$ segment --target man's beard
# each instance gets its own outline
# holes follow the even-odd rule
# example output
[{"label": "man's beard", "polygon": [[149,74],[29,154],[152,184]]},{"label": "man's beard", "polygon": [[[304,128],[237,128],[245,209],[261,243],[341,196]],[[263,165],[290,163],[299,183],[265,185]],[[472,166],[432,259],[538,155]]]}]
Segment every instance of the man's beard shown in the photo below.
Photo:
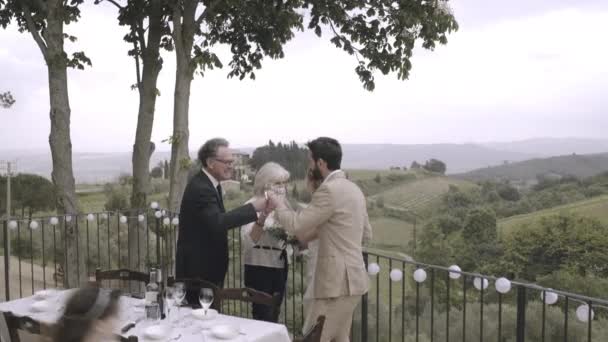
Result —
[{"label": "man's beard", "polygon": [[316,164],[314,167],[314,168],[308,170],[308,175],[312,180],[321,181],[323,180],[323,177],[320,170]]}]

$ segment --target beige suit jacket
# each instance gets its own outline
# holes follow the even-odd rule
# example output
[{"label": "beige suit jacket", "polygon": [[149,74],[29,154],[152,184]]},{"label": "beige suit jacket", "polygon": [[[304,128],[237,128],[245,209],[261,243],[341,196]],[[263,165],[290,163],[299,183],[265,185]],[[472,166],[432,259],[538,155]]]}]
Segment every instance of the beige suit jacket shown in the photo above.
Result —
[{"label": "beige suit jacket", "polygon": [[284,227],[286,231],[297,236],[310,236],[315,230],[318,237],[318,255],[315,270],[313,290],[313,297],[317,299],[332,298],[344,296],[363,295],[368,291],[368,277],[362,255],[362,242],[371,240],[372,232],[368,217],[365,198],[358,186],[346,179],[343,172],[337,172],[330,175],[313,194],[310,205],[297,213],[287,208],[277,209],[276,218]]}]

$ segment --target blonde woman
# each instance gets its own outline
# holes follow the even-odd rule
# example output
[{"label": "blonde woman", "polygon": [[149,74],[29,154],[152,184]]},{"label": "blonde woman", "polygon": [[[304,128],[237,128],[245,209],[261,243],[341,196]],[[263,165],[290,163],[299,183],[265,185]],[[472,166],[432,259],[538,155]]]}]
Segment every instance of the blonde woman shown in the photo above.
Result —
[{"label": "blonde woman", "polygon": [[[260,212],[256,222],[243,226],[241,230],[245,277],[245,286],[273,295],[278,292],[283,299],[288,272],[287,247],[286,243],[272,232],[277,232],[277,223],[274,219],[274,213]],[[247,202],[248,203],[265,198],[267,190],[277,196],[285,198],[287,191],[287,183],[290,177],[290,173],[277,163],[270,162],[263,165],[256,174],[254,181],[254,197]],[[253,319],[274,322],[278,322],[279,312],[272,312],[268,306],[253,304],[252,309]]]}]

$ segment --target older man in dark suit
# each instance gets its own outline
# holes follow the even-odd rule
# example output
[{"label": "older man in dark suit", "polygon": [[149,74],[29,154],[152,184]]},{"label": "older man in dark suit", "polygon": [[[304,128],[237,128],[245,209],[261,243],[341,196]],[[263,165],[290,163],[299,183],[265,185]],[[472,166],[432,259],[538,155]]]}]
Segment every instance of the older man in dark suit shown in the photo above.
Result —
[{"label": "older man in dark suit", "polygon": [[[231,179],[233,170],[234,157],[229,149],[229,143],[225,139],[216,138],[208,141],[199,149],[198,156],[202,168],[189,182],[183,195],[179,217],[180,224],[176,260],[176,278],[193,278],[202,279],[213,283],[219,287],[223,287],[223,283],[228,267],[228,250],[227,233],[229,229],[241,226],[257,220],[257,213],[267,209],[268,202],[263,198],[235,209],[229,212],[225,211],[221,186],[220,182]],[[188,304],[197,305],[198,301],[198,294],[193,289],[187,292]]]}]

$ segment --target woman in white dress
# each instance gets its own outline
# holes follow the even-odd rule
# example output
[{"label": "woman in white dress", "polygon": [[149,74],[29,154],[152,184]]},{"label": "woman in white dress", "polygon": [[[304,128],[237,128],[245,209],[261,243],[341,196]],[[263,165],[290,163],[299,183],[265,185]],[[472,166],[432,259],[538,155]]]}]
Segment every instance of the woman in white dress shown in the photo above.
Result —
[{"label": "woman in white dress", "polygon": [[[288,273],[288,253],[287,246],[284,240],[278,238],[269,228],[275,228],[274,213],[263,213],[258,213],[258,221],[242,227],[241,232],[245,275],[244,280],[245,286],[273,295],[278,292],[282,299],[284,295]],[[254,182],[254,197],[247,202],[248,203],[258,198],[265,198],[265,191],[270,191],[279,196],[286,196],[287,190],[287,183],[290,176],[289,172],[277,163],[270,162],[263,165],[256,174]],[[278,322],[279,312],[272,312],[268,306],[252,304],[253,319],[274,322]],[[277,233],[277,229],[271,230]]]}]

